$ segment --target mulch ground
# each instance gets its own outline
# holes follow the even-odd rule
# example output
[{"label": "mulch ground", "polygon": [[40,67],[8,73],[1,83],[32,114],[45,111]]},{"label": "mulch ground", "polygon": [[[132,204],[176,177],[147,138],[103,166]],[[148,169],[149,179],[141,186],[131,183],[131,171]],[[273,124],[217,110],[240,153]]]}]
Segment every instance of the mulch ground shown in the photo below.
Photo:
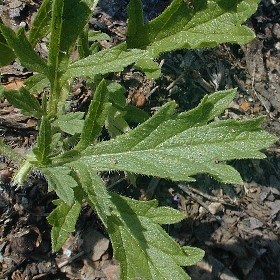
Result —
[{"label": "mulch ground", "polygon": [[[130,186],[121,173],[103,175],[110,189],[141,199],[156,198],[163,204],[177,208],[186,213],[187,217],[182,223],[167,227],[166,230],[182,245],[188,244],[202,248],[206,253],[205,258],[196,265],[186,269],[194,280],[199,279],[280,279],[280,171],[279,142],[266,151],[267,158],[263,160],[234,161],[230,163],[240,172],[244,181],[244,185],[228,185],[220,184],[205,175],[198,175],[196,183],[179,185],[168,181],[141,177],[137,179],[137,188]],[[272,0],[263,0],[257,12],[245,23],[256,32],[256,39],[245,46],[223,45],[216,48],[193,51],[180,51],[162,55],[158,60],[162,67],[162,76],[154,81],[147,79],[143,74],[132,67],[127,68],[123,73],[111,75],[112,79],[119,82],[128,89],[127,101],[151,113],[169,100],[176,100],[179,110],[188,110],[198,104],[204,94],[237,86],[238,94],[220,119],[244,119],[265,115],[264,129],[280,137],[280,84],[279,80],[280,68],[280,4]],[[0,167],[2,179],[0,193],[0,279],[118,279],[118,264],[112,257],[112,250],[108,236],[102,225],[92,210],[85,203],[75,230],[59,252],[51,253],[50,228],[46,218],[53,208],[52,200],[56,198],[55,194],[47,192],[47,183],[39,172],[32,173],[24,186],[18,189],[10,183],[11,177],[17,167],[5,157],[0,156]],[[1,139],[17,150],[23,153],[32,146],[37,135],[35,119],[24,116],[4,100],[0,102],[0,123]],[[94,13],[90,21],[90,28],[104,32],[110,35],[113,40],[101,42],[104,48],[126,39],[125,10],[126,1],[118,1],[101,1],[101,6]],[[3,21],[13,27],[24,23],[28,25],[40,5],[40,1],[11,0],[3,2],[0,6],[0,14]],[[16,61],[8,66],[0,68],[2,84],[11,89],[18,89],[31,74]],[[73,91],[72,108],[86,110],[90,97],[82,80],[77,82]],[[150,19],[159,14],[169,1],[144,1],[145,19]],[[46,56],[45,43],[41,42],[37,47],[37,51]]]}]

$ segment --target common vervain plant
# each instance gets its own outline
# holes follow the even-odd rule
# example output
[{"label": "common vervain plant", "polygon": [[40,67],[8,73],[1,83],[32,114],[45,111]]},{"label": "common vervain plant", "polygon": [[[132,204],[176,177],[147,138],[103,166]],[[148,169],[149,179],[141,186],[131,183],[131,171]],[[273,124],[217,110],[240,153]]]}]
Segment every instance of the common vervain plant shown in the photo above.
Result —
[{"label": "common vervain plant", "polygon": [[[241,24],[256,11],[259,0],[204,0],[194,1],[174,0],[164,13],[144,24],[141,0],[131,0],[128,7],[128,28],[126,41],[115,46],[98,51],[95,44],[89,44],[89,40],[107,39],[108,35],[89,31],[87,25],[92,12],[91,8],[96,5],[97,0],[44,0],[33,21],[29,33],[20,27],[16,32],[4,24],[0,24],[0,65],[5,65],[17,58],[23,66],[34,73],[19,90],[5,90],[2,86],[1,94],[24,114],[39,119],[37,143],[25,156],[21,156],[1,142],[0,152],[21,165],[13,179],[16,185],[22,185],[32,170],[38,170],[43,173],[48,182],[49,191],[55,191],[58,197],[54,202],[56,207],[47,219],[53,228],[51,232],[53,251],[58,251],[68,236],[73,231],[84,199],[93,208],[106,228],[111,240],[115,258],[120,261],[121,279],[190,279],[181,266],[193,265],[203,257],[203,251],[189,246],[180,246],[159,225],[176,223],[185,218],[184,214],[168,207],[158,207],[157,200],[139,201],[108,191],[100,175],[100,171],[122,171],[147,175],[178,181],[194,181],[193,174],[206,173],[225,183],[242,184],[242,179],[234,168],[226,164],[226,160],[264,157],[260,150],[268,147],[276,141],[275,137],[260,129],[263,117],[247,120],[233,120],[211,121],[222,113],[235,96],[235,89],[218,92],[205,96],[197,107],[187,112],[177,113],[175,101],[168,102],[151,117],[139,109],[125,103],[125,91],[122,86],[106,79],[106,74],[121,71],[127,66],[133,64],[151,79],[159,77],[160,69],[155,60],[161,53],[176,50],[214,47],[225,42],[244,44],[255,38],[253,32]],[[75,78],[84,78],[94,94],[87,113],[68,111],[68,98]],[[35,45],[45,37],[49,38],[47,59],[42,58],[35,50]],[[107,141],[97,141],[105,124],[112,138]],[[78,49],[79,59],[75,61],[70,58],[75,45]],[[49,88],[40,101],[33,94],[42,92],[44,88]],[[130,130],[130,122],[142,123]]]}]

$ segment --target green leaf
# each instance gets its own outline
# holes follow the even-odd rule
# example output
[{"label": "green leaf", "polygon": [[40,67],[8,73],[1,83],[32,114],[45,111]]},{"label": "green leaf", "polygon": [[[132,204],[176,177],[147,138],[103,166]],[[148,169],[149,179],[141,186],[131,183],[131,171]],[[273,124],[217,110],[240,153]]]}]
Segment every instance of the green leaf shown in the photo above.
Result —
[{"label": "green leaf", "polygon": [[29,32],[29,42],[30,42],[32,46],[34,46],[44,37],[50,32],[51,18],[52,13],[51,15],[52,0],[44,0],[39,9],[36,14],[36,15],[32,22],[30,31]]},{"label": "green leaf", "polygon": [[39,131],[39,133],[37,147],[34,148],[33,151],[39,163],[46,163],[50,162],[48,157],[51,151],[50,147],[51,147],[52,136],[51,125],[47,117],[43,116],[41,120]]},{"label": "green leaf", "polygon": [[142,110],[134,106],[128,105],[126,103],[126,96],[125,98],[126,89],[119,84],[114,82],[109,82],[107,86],[109,93],[109,100],[112,104],[109,110],[108,115],[106,122],[106,127],[112,137],[128,132],[130,129],[128,122],[132,122],[138,124],[143,122],[149,118],[149,114]]},{"label": "green leaf", "polygon": [[77,133],[81,133],[82,132],[82,128],[84,124],[84,120],[83,119],[84,113],[82,112],[72,112],[62,115],[58,115],[57,119],[53,122],[53,126],[56,127],[58,127],[63,131],[71,135],[73,135]]},{"label": "green leaf", "polygon": [[78,47],[79,58],[81,59],[86,57],[90,55],[91,53],[90,49],[89,48],[88,31],[88,26],[86,26],[79,35],[77,49]]},{"label": "green leaf", "polygon": [[124,117],[125,117],[126,113],[126,107],[127,107],[125,94],[126,92],[125,88],[120,85],[120,84],[113,82],[107,82],[107,88],[109,92],[109,100],[112,104],[113,105],[109,108],[105,126],[109,133],[113,138],[117,136],[130,130],[130,128]]},{"label": "green leaf", "polygon": [[87,4],[82,1],[78,0],[57,0],[53,2],[52,12],[51,33],[49,51],[49,57],[48,62],[52,75],[52,80],[54,80],[56,75],[60,75],[59,73],[64,71],[67,68],[70,56],[74,45],[79,35],[82,31],[84,27],[89,19],[91,12]]},{"label": "green leaf", "polygon": [[275,137],[259,128],[264,119],[260,118],[251,120],[239,121],[231,120],[207,123],[214,116],[214,112],[220,112],[225,92],[215,93],[215,98],[205,97],[197,108],[178,115],[175,111],[176,104],[172,102],[167,103],[150,119],[130,132],[115,139],[102,142],[83,151],[80,158],[75,161],[78,165],[81,161],[94,170],[119,170],[171,179],[177,181],[181,180],[190,181],[194,180],[191,176],[200,173],[206,173],[225,183],[236,183],[241,184],[242,180],[238,172],[230,166],[226,165],[223,161],[235,159],[260,158],[266,157],[259,150],[266,148],[276,141]]},{"label": "green leaf", "polygon": [[134,68],[142,70],[145,74],[146,74],[147,78],[152,79],[156,79],[160,77],[161,71],[159,66],[158,63],[157,63],[151,59],[142,59],[138,61],[137,61]]},{"label": "green leaf", "polygon": [[81,210],[81,206],[80,202],[76,201],[70,206],[61,200],[56,200],[52,202],[57,206],[50,214],[47,219],[49,223],[53,226],[51,232],[52,248],[53,252],[58,251],[62,246],[65,242],[68,237],[69,233],[74,232],[75,230],[75,225],[78,218]]},{"label": "green leaf", "polygon": [[107,81],[107,87],[109,94],[109,101],[116,107],[120,109],[124,109],[127,105],[126,103],[126,99],[125,95],[126,93],[126,89],[118,83],[109,81]]},{"label": "green leaf", "polygon": [[21,110],[22,113],[29,116],[33,116],[37,118],[39,118],[43,115],[43,111],[36,97],[29,92],[25,87],[21,87],[18,92],[14,90],[6,91],[5,90],[4,94],[7,99],[12,105]]},{"label": "green leaf", "polygon": [[253,33],[249,28],[240,25],[255,12],[260,1],[258,0],[243,0],[232,2],[224,0],[193,1],[193,7],[183,0],[174,0],[168,8],[159,16],[153,20],[143,25],[142,21],[138,24],[141,11],[141,0],[133,0],[130,5],[129,12],[127,44],[129,48],[147,48],[150,52],[152,57],[156,57],[162,52],[176,50],[185,48],[190,49],[213,47],[226,42],[244,44],[255,38]]},{"label": "green leaf", "polygon": [[[142,145],[139,147],[149,147],[155,146],[161,143],[161,137],[169,138],[177,134],[182,132],[187,128],[198,125],[204,125],[222,112],[232,100],[236,90],[230,90],[228,91],[223,91],[215,93],[209,96],[204,97],[199,106],[187,112],[182,113],[178,115],[175,113],[176,104],[171,102],[167,104],[156,114],[142,125],[138,127],[125,136],[120,137],[112,142],[117,146],[112,145],[111,141],[102,142],[102,145],[105,149],[110,148],[112,152],[122,152],[123,150],[134,149],[136,145]],[[164,131],[164,135],[160,134]],[[158,130],[159,126],[162,129]],[[121,151],[119,146],[122,146]]]},{"label": "green leaf", "polygon": [[[108,217],[108,232],[112,242],[114,253],[114,257],[120,261],[121,271],[121,279],[153,279],[157,280],[162,279],[190,279],[181,266],[189,265],[202,258],[204,254],[202,250],[194,248],[195,257],[194,258],[188,253],[163,230],[158,223],[158,221],[172,223],[178,222],[184,218],[184,214],[178,211],[161,207],[157,208],[157,201],[139,201],[123,197],[116,194],[111,194],[111,198],[114,208],[112,215]],[[165,214],[168,214],[167,218],[161,217]]]},{"label": "green leaf", "polygon": [[126,111],[125,120],[130,123],[135,123],[137,124],[142,123],[147,120],[148,120],[150,116],[148,113],[141,109],[135,106],[129,105],[127,105],[125,109],[126,109]]},{"label": "green leaf", "polygon": [[61,76],[68,67],[70,56],[72,53],[73,48],[78,36],[83,29],[89,19],[91,12],[87,4],[79,0],[57,0],[53,1],[52,10],[51,35],[50,37],[48,61],[49,73],[49,77],[51,85],[49,104],[49,112],[55,114],[57,113],[57,109],[61,107],[58,103],[66,98],[62,92],[63,85],[65,84],[66,80],[61,80]]},{"label": "green leaf", "polygon": [[112,106],[109,108],[108,115],[106,121],[106,128],[108,131],[111,137],[114,138],[120,134],[128,132],[130,129],[130,128],[124,117],[125,117],[126,113],[124,110],[120,110],[115,107],[116,106]]},{"label": "green leaf", "polygon": [[24,84],[27,89],[32,93],[33,92],[39,93],[43,91],[45,88],[49,86],[49,81],[47,77],[46,79],[46,76],[42,74],[36,74],[32,76],[25,80]]},{"label": "green leaf", "polygon": [[14,60],[15,59],[15,55],[12,49],[8,46],[6,41],[4,37],[3,37],[1,33],[0,34],[0,66],[4,66],[8,64]]},{"label": "green leaf", "polygon": [[51,167],[39,168],[46,177],[47,178],[49,191],[55,191],[59,198],[63,201],[69,206],[73,205],[74,199],[74,191],[73,189],[77,186],[77,182],[74,179],[70,174],[71,173],[71,169],[67,167],[63,166],[58,166],[60,167]]},{"label": "green leaf", "polygon": [[194,265],[198,262],[201,261],[204,256],[204,251],[200,249],[195,247],[186,246],[182,247],[182,248],[187,255],[189,256],[188,263],[185,265],[188,266]]},{"label": "green leaf", "polygon": [[139,59],[146,58],[146,54],[145,51],[135,49],[127,50],[125,44],[122,44],[115,47],[108,49],[103,50],[99,52],[89,56],[70,65],[64,76],[62,78],[66,80],[67,79],[75,77],[85,77],[94,78],[95,75],[100,74],[104,74],[114,72],[118,72],[123,70],[123,68],[139,60]]},{"label": "green leaf", "polygon": [[[203,257],[203,251],[195,248],[185,247],[180,247],[158,224],[168,224],[178,222],[185,218],[185,215],[177,210],[165,207],[157,207],[157,200],[145,202],[126,198],[112,193],[108,193],[104,184],[100,177],[95,173],[86,165],[82,163],[78,164],[72,162],[67,164],[76,171],[79,178],[88,202],[98,215],[107,229],[112,241],[114,251],[114,255],[121,263],[121,279],[136,279],[140,277],[143,279],[189,279],[185,273],[179,266],[194,264]],[[172,272],[173,278],[170,276]]]},{"label": "green leaf", "polygon": [[70,163],[67,165],[77,172],[81,185],[85,193],[86,198],[89,204],[95,211],[105,226],[107,225],[107,217],[111,215],[111,210],[112,204],[110,199],[111,197],[107,191],[104,183],[101,179],[96,173],[92,172],[92,170],[82,163],[78,165]]},{"label": "green leaf", "polygon": [[126,40],[129,48],[135,48],[133,47],[140,48],[145,47],[150,44],[148,29],[144,23],[143,10],[142,1],[138,0],[130,0],[128,7],[128,15],[127,28],[128,26],[127,35],[127,40]]},{"label": "green leaf", "polygon": [[48,71],[47,66],[45,62],[37,53],[33,48],[32,46],[26,37],[25,33],[24,28],[20,28],[16,34],[11,28],[10,28],[4,25],[0,24],[0,29],[8,44],[10,48],[12,48],[17,57],[20,61],[22,65],[29,69],[31,71],[38,72],[43,74],[48,75]]},{"label": "green leaf", "polygon": [[109,40],[110,40],[110,36],[107,34],[100,31],[92,31],[88,32],[88,40],[92,42],[94,41]]},{"label": "green leaf", "polygon": [[100,134],[102,129],[104,125],[110,103],[108,103],[108,90],[106,86],[106,81],[102,80],[99,84],[97,88],[85,119],[84,124],[81,135],[81,140],[75,148],[76,149],[80,150],[84,149],[95,141]]},{"label": "green leaf", "polygon": [[[69,54],[67,54],[66,50],[61,49],[60,44],[61,46],[62,34],[63,14],[64,4],[64,0],[55,0],[57,1],[53,1],[52,9],[51,32],[50,40],[49,45],[48,64],[51,77],[50,78],[51,83],[54,84],[56,79],[58,79],[59,71],[59,65],[63,59],[67,61],[69,56]],[[58,81],[55,82],[58,83]]]}]

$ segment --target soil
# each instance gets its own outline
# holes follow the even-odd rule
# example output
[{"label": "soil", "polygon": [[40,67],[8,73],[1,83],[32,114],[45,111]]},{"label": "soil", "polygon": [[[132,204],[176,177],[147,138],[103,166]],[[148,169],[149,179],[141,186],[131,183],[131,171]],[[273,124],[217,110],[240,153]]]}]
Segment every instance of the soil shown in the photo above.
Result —
[{"label": "soil", "polygon": [[[196,182],[189,184],[179,184],[161,179],[142,177],[137,178],[137,187],[132,187],[122,173],[102,175],[109,187],[117,192],[141,199],[157,198],[161,204],[177,208],[186,213],[187,217],[182,223],[165,228],[180,244],[200,247],[206,251],[205,258],[196,265],[185,269],[193,279],[268,279],[273,280],[280,279],[280,151],[279,142],[265,151],[267,158],[263,160],[234,161],[230,163],[240,172],[244,181],[244,185],[226,185],[218,183],[208,176],[198,174]],[[162,55],[158,60],[162,67],[162,76],[155,80],[150,80],[131,66],[120,74],[111,75],[112,79],[118,81],[128,89],[127,101],[153,114],[158,107],[170,100],[175,100],[178,104],[178,110],[184,111],[194,107],[205,94],[237,86],[238,94],[220,119],[246,119],[262,115],[266,117],[264,129],[279,137],[280,133],[280,84],[279,80],[280,68],[280,4],[273,0],[263,0],[260,4],[257,12],[245,23],[256,32],[256,39],[244,46],[225,44],[213,49],[207,49],[192,51],[179,51]],[[112,257],[112,250],[108,236],[101,223],[88,205],[84,205],[75,232],[71,234],[61,250],[55,254],[51,251],[50,228],[46,218],[53,208],[52,200],[56,198],[55,194],[48,192],[46,182],[40,173],[33,172],[23,187],[18,188],[9,182],[17,166],[1,155],[0,164],[2,179],[0,190],[0,279],[118,279],[119,264]],[[15,149],[24,152],[32,146],[37,135],[37,120],[24,116],[3,99],[0,104],[0,121],[1,139]],[[101,6],[96,9],[90,21],[90,28],[110,34],[112,40],[102,42],[102,47],[107,47],[125,39],[126,27],[126,13],[124,7],[128,1],[101,1]],[[15,29],[20,25],[25,25],[27,30],[33,17],[42,1],[22,0],[5,0],[0,6],[0,14],[3,21]],[[16,61],[10,65],[0,68],[2,84],[7,88],[18,89],[31,74]],[[89,103],[90,95],[83,86],[83,81],[78,81],[73,90],[73,108],[86,110]],[[149,20],[159,14],[170,1],[144,1],[145,20]],[[44,55],[44,41],[38,47],[37,51]]]}]

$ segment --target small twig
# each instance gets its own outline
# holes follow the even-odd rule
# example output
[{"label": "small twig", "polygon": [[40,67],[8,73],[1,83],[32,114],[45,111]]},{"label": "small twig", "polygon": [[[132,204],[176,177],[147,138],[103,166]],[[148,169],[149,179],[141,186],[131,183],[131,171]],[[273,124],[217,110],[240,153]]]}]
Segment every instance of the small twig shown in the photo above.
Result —
[{"label": "small twig", "polygon": [[113,183],[108,186],[107,187],[108,190],[113,188],[115,186],[121,182],[126,180],[126,177],[124,177],[117,180],[117,181]]},{"label": "small twig", "polygon": [[235,206],[235,204],[231,204],[227,202],[222,198],[214,197],[210,195],[204,193],[196,189],[189,186],[188,187],[192,192],[196,193],[201,196],[205,198],[210,201],[214,202],[218,202],[224,205],[233,206]]},{"label": "small twig", "polygon": [[178,184],[178,187],[182,190],[194,200],[198,203],[208,211],[211,213],[208,207],[202,200],[195,196],[189,188],[189,187],[183,184]]},{"label": "small twig", "polygon": [[147,192],[148,193],[153,195],[157,187],[160,180],[160,178],[154,177],[153,177],[149,183],[148,185]]},{"label": "small twig", "polygon": [[157,187],[160,180],[160,178],[154,177],[153,177],[149,183],[146,191],[141,195],[141,199],[144,200],[148,200],[152,199],[152,198]]},{"label": "small twig", "polygon": [[149,93],[145,95],[146,100],[147,99],[160,87],[158,85],[154,87]]},{"label": "small twig", "polygon": [[178,81],[182,79],[185,75],[185,73],[182,73],[182,74],[167,86],[166,89],[167,90],[169,91],[170,90],[174,87],[177,82],[178,84]]},{"label": "small twig", "polygon": [[177,185],[179,186],[178,187],[188,195],[195,201],[208,211],[216,220],[216,221],[220,223],[221,221],[221,220],[220,216],[213,214],[210,210],[208,206],[208,205],[205,204],[201,199],[194,195],[187,185],[181,183]]},{"label": "small twig", "polygon": [[64,266],[72,262],[86,253],[84,251],[83,252],[82,250],[81,252],[72,257],[65,261],[60,263],[57,267],[60,269]]}]

